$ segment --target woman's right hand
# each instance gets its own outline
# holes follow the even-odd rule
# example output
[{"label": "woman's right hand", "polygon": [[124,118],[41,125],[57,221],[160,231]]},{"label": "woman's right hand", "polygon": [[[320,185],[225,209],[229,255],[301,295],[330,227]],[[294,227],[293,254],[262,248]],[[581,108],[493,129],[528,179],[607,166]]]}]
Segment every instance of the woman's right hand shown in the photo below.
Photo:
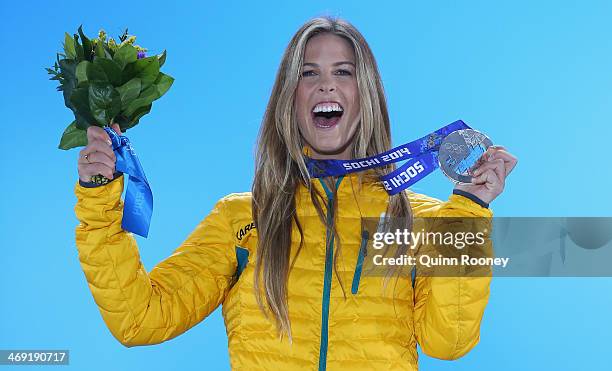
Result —
[{"label": "woman's right hand", "polygon": [[[88,145],[79,152],[78,165],[78,169],[79,179],[84,182],[90,182],[92,176],[100,174],[110,180],[114,177],[116,158],[112,147],[112,143],[109,136],[104,129],[93,125],[87,128]],[[114,124],[110,126],[118,135],[123,135],[118,124]]]}]

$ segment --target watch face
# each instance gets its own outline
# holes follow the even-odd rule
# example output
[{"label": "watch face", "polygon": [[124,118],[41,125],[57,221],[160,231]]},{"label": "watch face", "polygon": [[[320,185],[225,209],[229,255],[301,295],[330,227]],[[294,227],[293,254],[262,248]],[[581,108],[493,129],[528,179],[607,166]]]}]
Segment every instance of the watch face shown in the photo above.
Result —
[{"label": "watch face", "polygon": [[461,129],[453,132],[444,138],[440,146],[438,157],[440,167],[444,174],[455,183],[460,184],[466,184],[471,183],[473,169],[481,157],[493,143],[487,136],[475,130],[469,129]]}]

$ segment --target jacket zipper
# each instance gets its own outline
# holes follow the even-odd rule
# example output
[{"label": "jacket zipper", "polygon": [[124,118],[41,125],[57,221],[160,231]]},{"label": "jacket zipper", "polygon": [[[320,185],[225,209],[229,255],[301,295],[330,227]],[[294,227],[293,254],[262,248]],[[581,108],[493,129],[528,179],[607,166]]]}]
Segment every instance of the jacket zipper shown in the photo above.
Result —
[{"label": "jacket zipper", "polygon": [[361,243],[358,254],[358,257],[354,273],[352,284],[352,294],[355,295],[358,293],[359,286],[362,273],[364,259],[367,255],[367,244],[369,237],[369,233],[366,229],[362,233]]},{"label": "jacket zipper", "polygon": [[[333,260],[334,235],[332,231],[328,231],[326,226],[326,249],[325,262],[324,281],[322,303],[322,311],[321,334],[319,360],[319,371],[326,371],[328,341],[329,311],[331,288]],[[327,216],[326,214],[328,226],[333,219],[333,195],[327,187],[320,177],[319,179],[328,197]],[[342,175],[336,182],[336,191],[343,177]]]}]

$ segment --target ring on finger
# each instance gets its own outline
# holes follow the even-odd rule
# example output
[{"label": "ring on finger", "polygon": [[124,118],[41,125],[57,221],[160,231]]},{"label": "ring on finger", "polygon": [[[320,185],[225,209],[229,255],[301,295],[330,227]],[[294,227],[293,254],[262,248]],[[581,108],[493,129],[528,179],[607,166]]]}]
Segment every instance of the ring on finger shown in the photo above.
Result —
[{"label": "ring on finger", "polygon": [[91,161],[89,159],[89,154],[86,154],[83,156],[84,158],[87,162],[87,163],[91,163]]}]

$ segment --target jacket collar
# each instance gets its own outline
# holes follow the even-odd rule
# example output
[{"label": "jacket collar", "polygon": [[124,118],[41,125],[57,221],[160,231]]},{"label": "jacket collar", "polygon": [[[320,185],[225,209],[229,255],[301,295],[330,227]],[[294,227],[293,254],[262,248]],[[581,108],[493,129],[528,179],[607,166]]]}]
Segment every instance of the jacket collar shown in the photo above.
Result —
[{"label": "jacket collar", "polygon": [[[364,191],[375,192],[381,191],[386,194],[386,192],[376,173],[372,168],[368,170],[352,173],[339,177],[334,177],[338,196],[339,197],[345,193],[355,194],[359,194]],[[323,180],[323,178],[311,178],[311,187],[313,187],[321,194],[329,198],[332,191]],[[306,156],[310,157],[312,150],[307,144],[302,147],[302,153]],[[307,193],[308,189],[303,185],[300,186],[301,190]]]},{"label": "jacket collar", "polygon": [[[351,197],[364,194],[372,195],[380,193],[386,196],[387,194],[382,184],[379,180],[377,174],[372,170],[369,170],[361,172],[348,174],[340,177],[331,177],[331,180],[335,182],[337,190],[337,197],[341,198],[347,196]],[[325,183],[323,178],[311,178],[310,181],[311,186],[320,194],[329,199],[332,192],[332,189]],[[305,194],[308,194],[308,189],[304,184],[300,184],[299,191]]]}]

